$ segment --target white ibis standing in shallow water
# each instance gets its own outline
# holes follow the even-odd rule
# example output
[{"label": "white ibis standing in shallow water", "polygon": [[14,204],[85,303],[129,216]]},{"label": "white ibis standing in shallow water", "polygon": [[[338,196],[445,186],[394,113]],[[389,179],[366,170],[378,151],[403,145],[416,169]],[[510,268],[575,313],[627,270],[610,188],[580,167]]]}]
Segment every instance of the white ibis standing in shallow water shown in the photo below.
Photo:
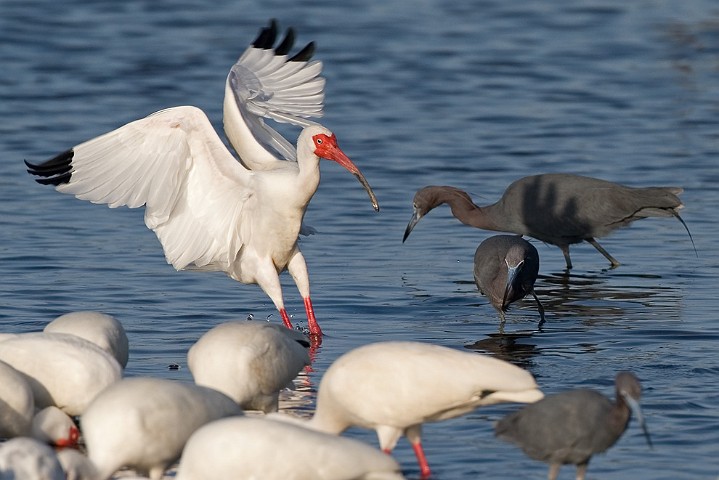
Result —
[{"label": "white ibis standing in shallow water", "polygon": [[[368,192],[375,210],[380,210],[376,198],[361,172],[338,146],[335,135],[327,129],[305,119],[322,115],[324,80],[320,75],[322,63],[310,60],[315,47],[312,42],[291,58],[287,55],[295,40],[291,29],[284,40],[273,50],[277,29],[274,21],[264,29],[231,69],[226,82],[224,106],[224,126],[227,137],[240,158],[239,162],[224,145],[205,114],[197,107],[185,106],[166,109],[81,144],[40,165],[26,162],[30,173],[40,177],[38,183],[55,185],[58,191],[97,203],[134,208],[145,205],[145,223],[160,239],[167,261],[178,270],[193,269],[224,272],[241,283],[257,283],[273,302],[287,327],[292,328],[283,300],[278,273],[288,269],[303,297],[311,336],[318,344],[322,334],[312,307],[307,268],[297,242],[305,211],[319,184],[319,159],[323,158],[337,162],[356,176]],[[266,125],[262,117],[303,126],[296,149],[276,131]]]},{"label": "white ibis standing in shallow water", "polygon": [[504,312],[508,309],[510,304],[525,297],[530,292],[537,304],[540,315],[540,325],[544,320],[544,309],[534,290],[534,285],[539,271],[539,255],[535,247],[519,235],[495,235],[484,240],[477,248],[474,259],[474,278],[480,292],[486,296],[498,312],[502,323],[505,319]]},{"label": "white ibis standing in shallow water", "polygon": [[359,347],[341,356],[328,368],[321,381],[318,392],[316,412],[307,426],[328,433],[338,434],[352,426],[374,429],[377,433],[381,449],[388,453],[394,448],[400,436],[405,435],[411,443],[424,478],[431,474],[421,443],[421,427],[423,423],[453,418],[467,413],[481,406],[507,402],[535,402],[544,396],[529,372],[502,360],[436,345],[414,342],[379,342]]},{"label": "white ibis standing in shallow water", "polygon": [[196,384],[214,389],[223,393],[234,400],[245,410],[260,410],[266,413],[278,410],[279,392],[291,383],[303,367],[310,365],[309,340],[300,332],[265,322],[247,321],[221,323],[207,332],[188,351],[188,364]]},{"label": "white ibis standing in shallow water", "polygon": [[572,268],[569,252],[569,245],[587,241],[608,259],[614,268],[620,264],[594,239],[608,235],[614,230],[646,217],[663,217],[674,216],[682,223],[691,238],[691,234],[678,212],[684,206],[677,196],[683,189],[676,187],[659,187],[633,188],[599,179],[571,174],[543,174],[521,178],[512,183],[506,190],[498,202],[484,207],[476,206],[466,192],[450,186],[427,186],[416,192],[413,202],[413,215],[405,230],[403,241],[405,241],[419,220],[434,208],[445,203],[449,205],[454,216],[463,223],[481,229],[514,233],[528,236],[559,247],[564,255],[567,268]]},{"label": "white ibis standing in shallow water", "polygon": [[642,429],[648,444],[652,445],[639,404],[641,386],[636,376],[629,372],[620,372],[615,379],[616,398],[614,402],[597,392],[587,389],[579,389],[548,396],[536,403],[524,407],[520,410],[506,416],[495,425],[495,433],[499,438],[516,444],[530,457],[550,464],[548,480],[555,480],[562,464],[577,464],[577,480],[583,480],[592,455],[606,451],[619,439],[626,429],[633,411]]}]

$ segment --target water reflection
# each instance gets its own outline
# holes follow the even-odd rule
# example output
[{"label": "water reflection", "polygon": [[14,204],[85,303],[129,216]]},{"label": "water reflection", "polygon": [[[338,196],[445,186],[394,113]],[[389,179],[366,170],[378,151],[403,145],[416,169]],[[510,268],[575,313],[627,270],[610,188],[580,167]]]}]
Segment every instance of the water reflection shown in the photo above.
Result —
[{"label": "water reflection", "polygon": [[499,359],[512,363],[525,369],[528,369],[534,365],[532,358],[540,353],[537,344],[525,341],[532,338],[538,331],[529,331],[525,332],[501,333],[488,334],[486,338],[480,339],[471,344],[465,345],[464,348],[490,354]]},{"label": "water reflection", "polygon": [[587,325],[611,323],[634,314],[639,307],[649,307],[662,310],[664,315],[675,317],[679,315],[681,293],[678,288],[658,284],[661,277],[641,274],[615,274],[609,275],[577,274],[569,272],[561,274],[541,275],[535,288],[547,311],[549,323],[552,316],[564,318],[581,317],[583,324]]}]

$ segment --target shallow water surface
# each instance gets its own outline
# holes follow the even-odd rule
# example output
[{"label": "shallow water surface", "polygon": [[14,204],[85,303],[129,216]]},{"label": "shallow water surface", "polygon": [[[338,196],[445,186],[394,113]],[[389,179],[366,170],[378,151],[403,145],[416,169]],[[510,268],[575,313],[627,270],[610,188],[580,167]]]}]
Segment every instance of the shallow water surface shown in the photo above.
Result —
[{"label": "shallow water surface", "polygon": [[[716,246],[718,191],[719,9],[708,0],[678,2],[589,0],[573,2],[369,2],[199,1],[41,2],[4,1],[0,7],[0,319],[3,331],[36,331],[57,315],[86,308],[113,314],[126,325],[132,347],[127,373],[190,380],[185,358],[188,347],[211,326],[237,317],[280,322],[269,299],[255,286],[240,285],[221,274],[178,272],[165,263],[159,241],[143,226],[142,211],[91,205],[33,183],[21,160],[39,161],[132,120],[168,106],[191,104],[204,109],[219,129],[226,71],[269,17],[297,28],[299,43],[315,40],[328,82],[324,122],[367,177],[379,199],[382,211],[375,215],[361,186],[339,166],[324,161],[322,182],[305,218],[319,233],[300,241],[311,275],[315,309],[326,336],[311,373],[283,405],[302,415],[310,415],[321,375],[335,358],[357,345],[391,339],[425,341],[494,355],[530,370],[546,393],[587,386],[611,395],[615,372],[625,369],[635,372],[645,387],[642,402],[654,444],[650,451],[635,423],[608,453],[592,459],[589,478],[642,479],[717,478],[719,437],[718,256]],[[475,247],[491,233],[460,225],[443,206],[422,220],[406,243],[401,242],[415,190],[427,184],[453,185],[468,191],[479,205],[493,203],[510,182],[524,175],[558,171],[579,173],[637,186],[672,185],[684,187],[682,215],[691,230],[698,256],[682,226],[675,219],[648,219],[599,242],[623,265],[614,269],[588,244],[572,247],[573,271],[566,273],[560,249],[534,241],[542,260],[536,289],[546,308],[547,321],[541,328],[532,298],[513,307],[502,330],[495,312],[471,281]],[[527,459],[517,448],[493,439],[492,423],[517,406],[503,404],[424,428],[425,450],[437,479],[546,477],[546,465]],[[306,323],[302,302],[288,275],[283,276],[286,305],[298,324]],[[403,440],[394,452],[409,479],[420,475],[410,448]],[[374,433],[353,429],[348,434],[376,444]],[[573,478],[573,467],[564,467],[559,478]],[[292,141],[299,131],[285,128]]]}]

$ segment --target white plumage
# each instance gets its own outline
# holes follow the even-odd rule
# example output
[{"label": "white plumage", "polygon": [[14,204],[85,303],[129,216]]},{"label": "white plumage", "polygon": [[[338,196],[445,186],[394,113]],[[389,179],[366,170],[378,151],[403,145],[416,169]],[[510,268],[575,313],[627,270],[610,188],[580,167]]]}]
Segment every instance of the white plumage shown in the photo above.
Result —
[{"label": "white plumage", "polygon": [[0,444],[0,480],[18,480],[22,479],[43,480],[66,480],[66,477],[54,452],[50,447],[34,439],[27,437],[17,437]]},{"label": "white plumage", "polygon": [[430,344],[415,342],[379,342],[359,347],[339,357],[326,371],[319,386],[316,413],[307,425],[321,431],[337,434],[352,426],[357,426],[376,430],[381,448],[388,453],[394,448],[400,436],[405,435],[413,446],[423,477],[431,474],[421,444],[421,425],[426,422],[444,420],[465,414],[480,406],[506,402],[534,402],[544,397],[531,374],[520,368],[498,359]]},{"label": "white plumage", "polygon": [[[324,80],[320,76],[322,63],[309,61],[314,49],[311,43],[291,59],[286,56],[294,41],[292,32],[273,50],[277,27],[274,22],[266,28],[232,68],[227,78],[224,107],[225,130],[242,163],[238,162],[224,145],[205,114],[197,107],[183,106],[166,109],[83,143],[40,165],[27,163],[30,173],[43,177],[38,182],[57,186],[57,190],[91,202],[133,208],[145,205],[145,224],[159,237],[167,261],[179,270],[189,268],[224,272],[241,283],[257,283],[273,301],[287,327],[292,327],[284,303],[278,273],[288,269],[303,296],[311,337],[320,342],[321,330],[315,318],[310,296],[307,268],[297,243],[305,211],[319,184],[319,157],[335,161],[353,173],[366,188],[377,210],[377,201],[362,174],[338,146],[334,135],[328,129],[303,119],[322,114]],[[275,131],[264,123],[263,117],[304,126],[295,149]]]},{"label": "white plumage", "polygon": [[103,313],[91,311],[76,311],[59,316],[43,328],[45,332],[65,333],[78,336],[92,342],[113,356],[123,368],[127,365],[129,352],[129,344],[127,335],[121,323],[113,317]]},{"label": "white plumage", "polygon": [[244,410],[261,410],[265,412],[277,411],[279,391],[289,385],[303,367],[310,364],[308,351],[309,339],[299,332],[266,322],[246,321],[224,323],[215,327],[203,335],[188,351],[188,365],[197,384],[215,389],[227,395],[238,403]]},{"label": "white plumage", "polygon": [[46,443],[61,446],[67,446],[76,444],[79,436],[79,431],[70,417],[55,406],[50,406],[38,411],[35,407],[34,394],[26,376],[5,362],[0,361],[0,424],[0,438],[9,438],[23,436],[29,436]]},{"label": "white plumage", "polygon": [[90,341],[70,334],[37,332],[19,335],[0,342],[0,359],[10,365],[25,376],[33,392],[35,407],[42,408],[53,405],[72,416],[81,414],[98,393],[121,378],[122,370],[115,358]]},{"label": "white plumage", "polygon": [[390,456],[360,441],[311,430],[298,425],[265,418],[235,417],[212,422],[195,432],[187,443],[178,467],[177,480],[215,480],[220,479],[275,480],[400,480],[404,478],[396,461]]},{"label": "white plumage", "polygon": [[90,460],[98,470],[100,480],[109,478],[115,471],[124,466],[132,467],[148,475],[154,480],[161,478],[165,469],[179,458],[186,441],[195,430],[206,423],[226,416],[242,414],[242,410],[236,403],[223,394],[212,389],[166,379],[138,377],[125,379],[106,389],[96,398],[81,417],[82,431]]}]

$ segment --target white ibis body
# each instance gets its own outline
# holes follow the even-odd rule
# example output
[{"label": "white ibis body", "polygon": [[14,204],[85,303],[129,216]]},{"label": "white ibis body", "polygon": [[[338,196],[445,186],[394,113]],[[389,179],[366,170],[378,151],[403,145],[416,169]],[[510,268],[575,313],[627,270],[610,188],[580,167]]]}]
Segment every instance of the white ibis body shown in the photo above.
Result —
[{"label": "white ibis body", "polygon": [[185,443],[192,433],[205,423],[228,416],[242,414],[240,407],[224,394],[205,387],[165,379],[137,377],[125,379],[106,389],[91,404],[81,418],[82,431],[89,457],[99,472],[99,479],[106,479],[123,466],[132,467],[156,480],[161,478],[166,468],[179,458]]},{"label": "white ibis body", "polygon": [[469,412],[480,406],[506,402],[534,402],[544,397],[531,374],[520,368],[498,359],[430,344],[414,342],[380,342],[359,347],[339,357],[328,369],[322,378],[318,392],[316,413],[308,424],[312,428],[337,435],[352,426],[374,429],[377,433],[382,451],[391,452],[401,435],[406,435],[414,450],[423,476],[428,476],[430,471],[421,443],[421,427],[423,423],[453,418]]},{"label": "white ibis body", "polygon": [[65,333],[75,335],[90,341],[109,353],[114,357],[123,368],[127,365],[128,359],[129,345],[127,335],[121,323],[113,317],[103,313],[91,311],[79,311],[67,313],[58,317],[43,328],[45,332]]},{"label": "white ibis body", "polygon": [[5,362],[0,361],[0,417],[0,438],[9,438],[21,436],[30,436],[43,442],[58,446],[66,447],[77,444],[79,436],[79,431],[70,417],[53,405],[37,411],[36,410],[33,390],[26,376]]},{"label": "white ibis body", "polygon": [[612,231],[642,218],[674,216],[687,228],[678,211],[684,206],[677,195],[683,191],[677,187],[658,187],[634,188],[594,178],[570,174],[543,174],[521,178],[512,183],[505,191],[499,201],[491,205],[480,207],[474,204],[467,193],[454,187],[444,186],[427,186],[416,192],[413,202],[413,215],[405,230],[404,241],[421,218],[434,208],[445,203],[449,205],[454,216],[463,223],[481,229],[526,235],[559,247],[562,251],[568,268],[572,267],[569,251],[569,245],[587,241],[608,259],[614,268],[620,264],[595,239],[609,235]]},{"label": "white ibis body", "polygon": [[197,430],[187,443],[178,467],[177,480],[209,480],[234,478],[278,480],[398,480],[404,478],[396,461],[390,456],[360,441],[311,430],[302,426],[273,419],[252,417],[233,417],[212,422]]},{"label": "white ibis body", "polygon": [[74,335],[38,332],[20,335],[0,342],[0,359],[10,365],[25,376],[33,392],[35,407],[40,408],[55,405],[70,416],[81,415],[98,393],[121,378],[122,370],[116,359],[93,343]]},{"label": "white ibis body", "polygon": [[[98,471],[87,456],[72,448],[65,448],[55,452],[58,459],[66,476],[66,480],[98,480]],[[131,480],[130,478],[123,476],[123,480]]]},{"label": "white ibis body", "polygon": [[27,437],[16,437],[0,444],[0,478],[5,479],[60,480],[66,480],[66,476],[52,448],[37,440]]},{"label": "white ibis body", "polygon": [[[290,272],[304,300],[312,339],[321,339],[321,330],[316,320],[311,300],[307,267],[298,245],[298,236],[306,209],[320,182],[319,159],[323,158],[337,162],[356,176],[369,193],[375,210],[379,209],[376,198],[361,172],[338,146],[336,138],[328,129],[304,119],[322,114],[324,79],[320,76],[322,63],[310,60],[314,47],[311,43],[292,58],[287,57],[295,36],[290,29],[284,41],[273,50],[277,27],[273,22],[242,55],[227,77],[224,106],[224,131],[241,160],[236,159],[224,145],[205,114],[197,107],[185,106],[166,109],[80,144],[42,164],[26,163],[39,183],[55,185],[57,190],[91,202],[132,208],[145,206],[145,224],[157,234],[168,262],[178,270],[193,269],[224,272],[238,282],[258,284],[274,303],[287,327],[292,326],[285,308],[278,274],[286,269]],[[303,126],[296,148],[265,123],[262,117]]]},{"label": "white ibis body", "polygon": [[495,433],[500,438],[516,444],[530,457],[550,464],[548,479],[555,480],[562,464],[577,464],[577,480],[583,480],[592,455],[606,451],[619,439],[626,429],[633,411],[651,447],[651,441],[638,403],[641,395],[641,387],[637,378],[629,372],[620,372],[615,380],[616,398],[614,402],[597,392],[587,389],[579,389],[548,396],[541,400],[505,417],[496,424]]},{"label": "white ibis body", "polygon": [[491,304],[499,313],[501,321],[505,319],[504,315],[510,304],[523,298],[530,293],[536,301],[541,318],[544,322],[544,309],[534,290],[534,286],[539,270],[539,255],[535,247],[518,235],[495,235],[484,240],[477,248],[474,259],[474,278],[480,292],[488,297]]},{"label": "white ibis body", "polygon": [[239,404],[244,410],[260,410],[266,413],[278,410],[279,391],[289,385],[303,367],[310,364],[308,349],[310,345],[309,339],[300,332],[265,322],[247,321],[222,323],[208,331],[188,351],[188,364],[196,384],[215,389],[227,395]]}]

